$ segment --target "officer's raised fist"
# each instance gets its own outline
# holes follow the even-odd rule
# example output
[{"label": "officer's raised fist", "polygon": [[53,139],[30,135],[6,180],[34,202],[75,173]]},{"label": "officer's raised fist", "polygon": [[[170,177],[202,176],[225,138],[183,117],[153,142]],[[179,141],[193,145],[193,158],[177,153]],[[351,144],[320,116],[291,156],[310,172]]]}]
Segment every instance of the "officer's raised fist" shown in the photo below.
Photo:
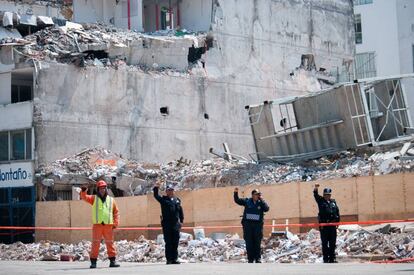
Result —
[{"label": "officer's raised fist", "polygon": [[316,183],[315,186],[315,188],[319,188],[320,184],[318,183]]},{"label": "officer's raised fist", "polygon": [[159,188],[161,185],[161,183],[157,181],[154,185],[154,187],[155,187]]},{"label": "officer's raised fist", "polygon": [[88,188],[86,186],[82,186],[81,189],[82,193],[83,192],[87,191]]},{"label": "officer's raised fist", "polygon": [[237,186],[234,190],[234,192],[239,192],[239,188]]}]

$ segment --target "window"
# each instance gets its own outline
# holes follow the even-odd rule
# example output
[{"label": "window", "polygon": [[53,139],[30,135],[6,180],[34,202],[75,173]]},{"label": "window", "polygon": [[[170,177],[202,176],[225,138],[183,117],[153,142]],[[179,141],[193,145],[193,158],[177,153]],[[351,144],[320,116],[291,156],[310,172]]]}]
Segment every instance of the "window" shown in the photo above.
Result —
[{"label": "window", "polygon": [[12,85],[12,92],[11,96],[12,100],[12,103],[22,102],[24,101],[28,101],[32,100],[32,90],[31,86],[23,85]]},{"label": "window", "polygon": [[354,5],[359,5],[372,4],[373,2],[373,0],[354,0]]},{"label": "window", "polygon": [[367,98],[367,102],[371,118],[375,118],[381,116],[381,114],[379,110],[377,99],[376,97],[374,88],[369,89],[366,94]]},{"label": "window", "polygon": [[360,14],[356,14],[355,17],[355,43],[358,44],[362,44],[362,31],[361,16]]},{"label": "window", "polygon": [[9,145],[9,133],[7,132],[0,132],[0,161],[8,161],[9,159],[9,149],[8,151]]},{"label": "window", "polygon": [[10,136],[11,142],[11,159],[14,160],[21,160],[25,158],[25,131],[17,132],[11,132],[11,138]]},{"label": "window", "polygon": [[21,160],[32,160],[32,129],[25,129],[27,130],[10,131],[0,132],[0,161]]},{"label": "window", "polygon": [[[162,30],[171,29],[171,26],[174,26],[173,21],[173,14],[168,8],[164,7],[162,7],[161,10],[161,28]],[[170,21],[171,19],[171,23]]]},{"label": "window", "polygon": [[376,76],[376,56],[374,52],[370,52],[366,53],[362,53],[356,54],[355,61],[355,67],[356,75],[357,79],[360,79],[374,77]]},{"label": "window", "polygon": [[31,129],[25,131],[26,135],[26,154],[25,159],[31,159],[32,147],[32,133]]}]

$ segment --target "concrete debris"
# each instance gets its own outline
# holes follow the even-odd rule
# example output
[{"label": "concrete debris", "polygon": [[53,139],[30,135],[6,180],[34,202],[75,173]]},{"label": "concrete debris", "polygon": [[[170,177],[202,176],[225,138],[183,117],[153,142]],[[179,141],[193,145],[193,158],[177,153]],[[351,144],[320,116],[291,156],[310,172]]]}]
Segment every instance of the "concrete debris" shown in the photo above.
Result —
[{"label": "concrete debris", "polygon": [[[368,261],[372,259],[398,259],[414,257],[414,233],[394,233],[384,234],[361,229],[356,231],[349,231],[339,230],[338,237],[338,257],[340,261],[346,261],[358,259],[362,261]],[[210,262],[246,262],[245,242],[237,235],[228,235],[216,234],[217,239],[205,238],[192,240],[191,238],[181,238],[178,250],[180,261],[185,263]],[[313,229],[307,233],[299,235],[290,234],[291,238],[265,238],[262,243],[263,262],[276,263],[317,263],[322,262],[319,232]],[[52,260],[64,260],[85,261],[89,260],[88,252],[91,246],[90,241],[83,241],[76,244],[64,244],[44,241],[39,243],[25,244],[18,242],[10,245],[0,244],[0,260],[24,260],[29,261]],[[119,262],[145,262],[150,263],[165,262],[163,242],[148,240],[142,236],[134,241],[121,240],[116,242]],[[99,258],[104,261],[107,257],[104,246],[101,245]]]},{"label": "concrete debris", "polygon": [[164,164],[156,164],[124,159],[119,155],[102,148],[93,148],[84,151],[74,156],[58,160],[48,165],[41,165],[36,175],[44,186],[51,187],[57,184],[81,185],[94,182],[100,179],[104,179],[113,186],[122,191],[120,195],[127,196],[146,194],[151,191],[154,183],[158,181],[173,183],[177,190],[191,190],[203,188],[222,187],[235,185],[264,184],[272,184],[292,182],[375,175],[414,170],[414,162],[397,160],[393,157],[395,152],[376,153],[369,157],[366,153],[359,156],[356,152],[346,151],[331,156],[297,164],[289,164],[265,163],[261,164],[242,162],[230,162],[219,158],[194,162],[180,158],[175,162]]},{"label": "concrete debris", "polygon": [[[117,28],[100,24],[78,24],[67,21],[64,26],[53,26],[44,28],[23,38],[7,39],[1,43],[15,43],[15,52],[19,54],[20,62],[29,59],[43,61],[75,64],[81,67],[89,66],[117,68],[131,66],[144,71],[163,71],[167,70],[179,72],[187,72],[188,66],[187,56],[190,48],[200,44],[200,49],[206,49],[206,34],[191,33],[187,32],[162,33],[146,34]],[[172,48],[179,53],[176,60],[161,65],[154,60],[162,62],[162,55],[160,51],[164,48]],[[51,24],[43,17],[44,25]]]}]

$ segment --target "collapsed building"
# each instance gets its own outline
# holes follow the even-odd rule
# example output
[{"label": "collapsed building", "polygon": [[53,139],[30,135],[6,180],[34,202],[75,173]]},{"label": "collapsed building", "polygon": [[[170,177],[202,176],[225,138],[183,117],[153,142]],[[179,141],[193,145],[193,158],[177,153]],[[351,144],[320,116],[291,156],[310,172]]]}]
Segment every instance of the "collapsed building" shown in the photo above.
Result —
[{"label": "collapsed building", "polygon": [[[197,160],[209,157],[209,147],[218,147],[225,141],[236,154],[246,155],[255,151],[244,106],[270,98],[304,94],[350,79],[355,46],[352,3],[348,0],[312,1],[222,1],[218,0],[176,1],[89,1],[58,1],[2,1],[0,27],[0,117],[5,118],[0,121],[0,174],[5,224],[30,225],[34,223],[35,190],[33,186],[42,165],[76,154],[86,148],[103,147],[120,154],[123,158],[144,161],[167,162],[181,158]],[[17,220],[13,218],[18,211],[28,213]]]},{"label": "collapsed building", "polygon": [[[213,1],[213,5],[200,5],[201,11],[212,10],[208,33],[201,40],[196,33],[200,29],[173,30],[165,35],[161,30],[150,38],[134,32],[120,31],[113,27],[103,27],[104,31],[85,28],[60,36],[60,29],[47,29],[33,35],[28,46],[16,46],[12,42],[2,44],[3,60],[8,60],[8,70],[2,70],[3,85],[10,87],[4,90],[2,103],[9,104],[13,79],[25,79],[29,85],[19,89],[30,89],[29,98],[34,104],[33,124],[35,129],[36,160],[40,163],[49,162],[67,155],[73,154],[83,149],[99,145],[132,158],[153,161],[174,160],[178,154],[193,160],[209,156],[208,148],[227,142],[241,154],[246,154],[254,151],[250,133],[243,106],[270,98],[319,90],[325,81],[322,72],[336,80],[349,74],[349,63],[354,54],[353,35],[352,3],[342,1],[304,1],[237,3],[230,1]],[[317,66],[302,66],[302,56],[310,51]],[[81,68],[75,65],[86,63],[73,60],[80,55],[85,55],[87,60],[97,61]],[[126,64],[123,68],[107,67],[108,61]],[[66,137],[68,130],[73,138],[62,143],[61,138]],[[75,25],[66,23],[62,28],[70,29]],[[150,73],[136,68],[141,66],[154,72]],[[41,33],[46,31],[52,33],[45,37]],[[69,47],[62,47],[61,43],[70,43]],[[192,69],[194,62],[201,66]]]},{"label": "collapsed building", "polygon": [[366,146],[377,146],[399,142],[412,139],[412,122],[406,94],[414,92],[410,86],[401,85],[405,78],[414,78],[414,74],[404,76],[361,80],[354,83],[342,84],[337,87],[320,92],[298,97],[283,98],[273,101],[266,101],[262,104],[247,106],[252,130],[255,141],[257,160],[262,161],[271,161],[284,162],[310,159],[332,154],[345,149],[354,149]]},{"label": "collapsed building", "polygon": [[[341,150],[395,139],[402,141],[409,137],[406,130],[412,126],[398,78],[365,83],[374,87],[374,95],[385,102],[374,107],[370,96],[365,103],[366,89],[358,84],[346,84],[314,95],[298,96],[330,87],[335,83],[350,80],[354,50],[352,10],[351,1],[202,1],[74,1],[74,21],[87,24],[78,24],[46,14],[29,16],[33,24],[29,29],[17,10],[7,14],[1,28],[0,53],[1,100],[0,115],[9,119],[0,121],[0,188],[2,224],[15,225],[33,225],[35,192],[38,200],[75,200],[73,186],[88,185],[92,187],[97,179],[103,178],[108,181],[115,196],[145,195],[156,180],[171,181],[181,190],[239,185],[294,182],[347,177],[380,175],[400,171],[412,171],[412,162],[402,163],[394,158],[405,155],[398,152],[360,156]],[[339,256],[393,259],[413,256],[413,237],[404,224],[398,233],[363,229],[344,229],[340,234]],[[243,261],[245,243],[236,235],[218,239],[182,240],[179,251],[182,262]],[[319,262],[321,253],[319,236],[313,231],[299,237],[286,233],[286,239],[266,238],[263,251],[266,262]],[[73,245],[43,242],[26,245],[20,243],[0,246],[0,259],[17,260],[86,260],[90,242],[83,241]],[[121,261],[158,262],[163,260],[163,245],[140,237],[139,241],[118,241]],[[287,96],[292,99],[262,104],[263,118],[270,119],[273,114],[267,108],[271,105],[287,106],[271,124],[253,125],[251,115],[243,111],[243,106],[271,98],[282,98]],[[272,159],[275,163],[258,164],[245,160],[232,163],[225,145],[227,160],[199,161],[224,142],[228,142],[234,152],[244,156],[257,150],[255,161]],[[84,226],[69,215],[60,215],[67,208],[82,212],[76,202],[44,202],[46,219],[49,212],[65,222],[64,226]],[[326,108],[324,97],[341,99],[351,94],[353,106],[348,100],[348,113],[334,104],[328,112],[314,107],[310,101]],[[317,129],[322,144],[307,143],[306,137],[299,144],[293,135]],[[12,232],[10,238],[3,235],[1,241],[33,241],[33,232]],[[278,164],[292,157],[306,159],[317,155],[338,154],[302,164]],[[373,213],[380,215],[381,196],[374,192]],[[332,125],[336,144],[322,143],[330,131]],[[366,212],[351,212],[347,206],[345,218],[357,218]],[[273,140],[279,138],[279,125],[286,138],[282,146]],[[269,127],[265,137],[254,127]],[[404,213],[409,211],[407,196],[404,192]],[[401,186],[392,189],[405,190],[407,184],[403,180]],[[262,146],[264,140],[272,140],[271,146]],[[254,136],[254,144],[249,129],[249,117]],[[141,203],[140,213],[150,207]],[[306,106],[309,113],[301,112],[300,106]],[[99,145],[118,153],[100,148],[91,148]],[[388,93],[393,99],[381,98]],[[171,162],[164,165],[149,162]],[[130,202],[135,208],[138,200]],[[392,90],[383,87],[392,84]],[[73,238],[70,233],[65,240]]]}]

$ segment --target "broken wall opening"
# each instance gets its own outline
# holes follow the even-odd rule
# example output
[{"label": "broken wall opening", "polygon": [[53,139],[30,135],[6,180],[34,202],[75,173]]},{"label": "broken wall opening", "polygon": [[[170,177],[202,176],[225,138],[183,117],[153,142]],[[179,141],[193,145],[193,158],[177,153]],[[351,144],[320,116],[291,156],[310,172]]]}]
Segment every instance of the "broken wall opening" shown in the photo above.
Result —
[{"label": "broken wall opening", "polygon": [[[188,56],[187,60],[188,59],[189,64],[193,64],[195,63],[203,57],[201,56],[207,52],[206,46],[205,46],[197,48],[193,45],[189,49]],[[203,69],[205,67],[205,63],[204,60],[201,60],[202,65]]]},{"label": "broken wall opening", "polygon": [[161,107],[160,110],[161,115],[166,116],[170,115],[169,114],[169,108],[165,106],[166,107]]},{"label": "broken wall opening", "polygon": [[197,47],[193,44],[189,49],[187,59],[190,66],[195,64],[199,61],[200,62],[202,67],[205,68],[205,58],[203,58],[203,56],[209,49],[213,47],[213,36],[210,34],[205,37],[206,38],[202,41],[202,45],[199,47]]}]

